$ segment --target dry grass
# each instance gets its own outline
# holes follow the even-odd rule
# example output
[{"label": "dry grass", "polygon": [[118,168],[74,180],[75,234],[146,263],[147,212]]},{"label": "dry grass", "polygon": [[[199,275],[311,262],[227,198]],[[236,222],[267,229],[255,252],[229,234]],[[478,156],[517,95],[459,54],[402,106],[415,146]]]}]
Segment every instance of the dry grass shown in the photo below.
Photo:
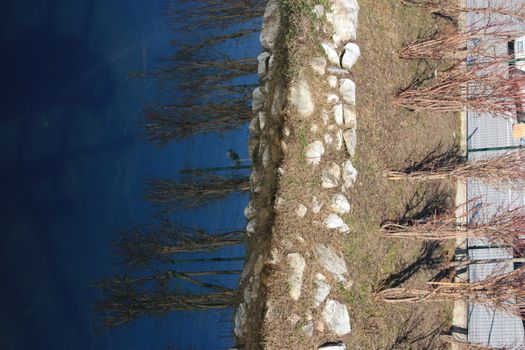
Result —
[{"label": "dry grass", "polygon": [[[320,52],[317,43],[323,39],[302,30],[311,28],[309,11],[298,11],[308,1],[289,0],[290,9],[296,14],[305,13],[294,18],[294,25],[285,41],[290,57],[285,57],[291,65],[283,74],[289,80],[301,73],[315,89],[316,111],[308,121],[298,118],[292,108],[287,110],[285,123],[292,135],[287,139],[288,149],[281,164],[285,175],[279,178],[277,195],[286,200],[286,205],[276,211],[271,245],[284,260],[287,253],[300,252],[307,261],[300,301],[294,304],[289,299],[286,281],[287,270],[285,260],[273,268],[265,280],[267,297],[275,310],[273,321],[264,323],[261,342],[266,349],[288,348],[299,349],[313,349],[334,336],[316,331],[313,338],[306,337],[301,329],[302,323],[291,325],[290,316],[296,314],[304,319],[311,307],[315,272],[323,272],[327,278],[332,278],[315,261],[313,249],[316,243],[322,243],[337,247],[344,252],[354,285],[350,292],[341,287],[332,289],[331,296],[348,304],[352,323],[352,334],[340,338],[352,349],[439,349],[442,345],[436,335],[449,325],[451,314],[450,304],[400,307],[378,304],[374,299],[374,292],[387,281],[391,286],[400,283],[409,286],[431,278],[451,247],[429,246],[413,242],[386,240],[377,232],[384,219],[402,216],[417,216],[450,204],[453,187],[449,184],[421,184],[416,187],[409,184],[389,182],[382,174],[384,169],[392,167],[405,167],[420,160],[433,151],[449,149],[455,143],[459,122],[454,115],[424,115],[394,108],[391,102],[393,92],[426,74],[431,74],[434,68],[397,58],[397,51],[402,45],[412,41],[432,23],[431,17],[415,8],[399,6],[387,0],[360,0],[359,43],[361,47],[361,57],[351,74],[357,85],[358,140],[357,155],[354,162],[359,172],[358,182],[349,195],[353,208],[352,213],[345,218],[351,228],[351,234],[344,236],[326,230],[320,221],[329,212],[325,205],[320,215],[314,215],[309,211],[304,219],[299,219],[294,212],[300,203],[309,206],[313,194],[326,203],[334,191],[320,190],[319,179],[321,168],[332,162],[341,163],[346,157],[343,152],[326,152],[319,166],[312,168],[304,160],[305,148],[310,142],[322,138],[324,130],[320,115],[329,88],[325,80],[308,71],[302,71],[309,59]],[[420,315],[416,325],[406,326],[412,315]],[[319,319],[321,310],[312,310],[314,320]],[[315,123],[320,129],[315,132],[310,129]]]}]

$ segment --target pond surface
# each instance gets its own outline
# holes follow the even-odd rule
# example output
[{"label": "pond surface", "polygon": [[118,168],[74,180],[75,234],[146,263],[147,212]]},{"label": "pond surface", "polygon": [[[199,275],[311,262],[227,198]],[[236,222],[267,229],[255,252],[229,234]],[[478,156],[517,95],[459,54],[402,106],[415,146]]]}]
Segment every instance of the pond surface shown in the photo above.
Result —
[{"label": "pond surface", "polygon": [[[159,148],[143,141],[140,127],[141,111],[158,93],[156,83],[147,79],[133,78],[133,74],[156,70],[160,60],[174,50],[169,44],[172,35],[166,27],[162,0],[25,0],[4,0],[0,5],[0,65],[1,69],[0,122],[0,192],[1,196],[0,241],[0,349],[165,349],[200,349],[224,349],[233,344],[232,327],[233,310],[204,313],[172,313],[160,319],[145,318],[111,331],[100,332],[91,308],[99,293],[91,284],[103,277],[119,271],[119,266],[111,254],[110,244],[116,229],[147,221],[152,209],[142,198],[145,180],[154,177],[175,178],[182,168],[230,165],[226,153],[230,148],[238,152],[242,160],[247,158],[246,141],[248,132],[246,127],[221,135],[202,135]],[[197,210],[178,212],[174,214],[182,223],[212,230],[241,229],[246,223],[241,211],[249,198],[239,194]],[[258,49],[233,45],[229,50],[254,57]],[[242,246],[223,254],[244,255]],[[226,282],[236,285],[237,278]],[[239,261],[234,268],[243,268]]]}]

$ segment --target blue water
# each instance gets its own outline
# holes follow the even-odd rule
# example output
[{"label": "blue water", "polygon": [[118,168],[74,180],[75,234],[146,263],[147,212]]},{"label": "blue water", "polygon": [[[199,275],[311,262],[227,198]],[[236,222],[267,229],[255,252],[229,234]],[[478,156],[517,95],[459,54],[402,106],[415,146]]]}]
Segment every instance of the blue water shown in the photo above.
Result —
[{"label": "blue water", "polygon": [[[162,0],[5,0],[0,3],[0,178],[0,270],[2,277],[0,288],[0,349],[165,349],[171,344],[173,349],[224,349],[232,344],[232,310],[203,313],[172,313],[161,319],[144,318],[108,332],[99,332],[91,308],[99,293],[92,283],[119,270],[116,259],[112,257],[109,244],[116,229],[147,221],[152,209],[142,198],[144,180],[154,177],[175,178],[181,168],[228,165],[227,149],[235,149],[245,160],[247,131],[246,127],[221,135],[201,135],[160,149],[144,142],[140,135],[140,112],[158,93],[156,81],[132,78],[130,74],[158,69],[159,60],[174,50],[168,45],[172,36],[163,19]],[[173,214],[184,223],[214,230],[242,228],[246,224],[241,212],[247,201],[246,195],[236,195],[195,211],[183,211]],[[234,44],[227,48],[234,55],[255,55],[258,48]],[[245,254],[240,247],[222,254],[237,256]],[[236,279],[227,282],[234,286]]]}]

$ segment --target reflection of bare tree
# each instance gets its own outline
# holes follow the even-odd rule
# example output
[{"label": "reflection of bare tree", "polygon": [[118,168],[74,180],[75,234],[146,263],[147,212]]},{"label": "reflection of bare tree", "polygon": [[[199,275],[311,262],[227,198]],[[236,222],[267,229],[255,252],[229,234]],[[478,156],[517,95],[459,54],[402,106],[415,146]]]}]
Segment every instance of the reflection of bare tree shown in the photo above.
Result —
[{"label": "reflection of bare tree", "polygon": [[189,103],[183,104],[161,105],[157,107],[151,107],[145,114],[146,119],[145,126],[146,138],[150,141],[154,142],[160,145],[164,145],[174,139],[180,139],[194,134],[214,132],[221,132],[234,129],[248,122],[251,117],[251,109],[248,103],[249,95],[245,94],[241,97],[233,98],[226,98],[217,102],[203,103]]},{"label": "reflection of bare tree", "polygon": [[[194,252],[211,252],[221,248],[235,245],[239,245],[243,243],[243,231],[235,231],[223,233],[207,233],[201,230],[185,227],[175,222],[167,220],[161,220],[160,224],[154,228],[140,227],[135,227],[128,231],[122,232],[120,236],[114,243],[115,249],[118,256],[122,258],[125,264],[132,267],[147,266],[154,260],[171,263],[180,262],[173,258],[174,254]],[[216,258],[208,257],[201,259],[193,259],[185,261],[187,262],[220,261],[227,261],[238,260],[238,258]]]},{"label": "reflection of bare tree", "polygon": [[[102,291],[103,297],[95,303],[95,310],[103,315],[103,324],[109,328],[124,324],[143,316],[160,317],[171,311],[182,310],[202,310],[226,308],[234,306],[238,300],[238,292],[218,285],[197,280],[195,276],[202,276],[212,274],[217,275],[231,272],[227,271],[216,271],[196,273],[179,273],[171,271],[154,276],[135,278],[125,277],[116,277],[99,282],[95,286]],[[167,280],[174,278],[181,279],[192,284],[213,291],[208,293],[171,292],[167,286]],[[146,284],[153,281],[158,282],[160,287],[149,286]],[[230,273],[238,273],[236,270]]]},{"label": "reflection of bare tree", "polygon": [[183,205],[187,207],[195,207],[216,200],[223,198],[235,192],[245,192],[250,190],[250,182],[249,177],[226,177],[209,174],[200,174],[202,175],[181,181],[157,179],[149,181],[149,188],[145,195],[145,199],[154,203],[166,206]]},{"label": "reflection of bare tree", "polygon": [[188,30],[218,28],[224,28],[244,23],[263,16],[266,5],[266,0],[171,0],[167,3],[166,10],[166,16],[170,25],[177,30]]}]

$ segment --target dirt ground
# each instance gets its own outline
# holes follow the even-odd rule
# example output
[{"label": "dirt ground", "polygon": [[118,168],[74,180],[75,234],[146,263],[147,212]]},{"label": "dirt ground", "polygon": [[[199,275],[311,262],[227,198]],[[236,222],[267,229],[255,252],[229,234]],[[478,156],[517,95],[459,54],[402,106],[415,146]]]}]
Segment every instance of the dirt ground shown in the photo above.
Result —
[{"label": "dirt ground", "polygon": [[[283,255],[293,251],[299,251],[308,262],[303,284],[304,294],[296,305],[289,305],[286,281],[286,268],[278,267],[268,273],[266,284],[266,296],[280,312],[273,321],[263,325],[261,342],[265,348],[314,349],[324,341],[335,340],[325,333],[309,338],[300,332],[300,324],[294,328],[287,326],[287,318],[293,313],[304,316],[311,304],[314,271],[319,271],[312,257],[314,244],[321,243],[337,246],[344,251],[353,286],[349,292],[343,288],[332,292],[348,305],[353,331],[342,339],[350,349],[440,349],[439,334],[449,328],[452,316],[451,304],[384,305],[375,300],[375,292],[385,287],[418,285],[434,277],[439,271],[440,264],[451,257],[452,245],[444,246],[384,238],[377,231],[383,221],[425,215],[452,204],[454,200],[454,183],[436,183],[420,185],[401,182],[389,182],[383,175],[384,169],[397,169],[412,165],[432,153],[446,151],[459,141],[459,118],[455,115],[422,114],[395,108],[390,101],[395,91],[408,85],[413,79],[432,75],[435,67],[431,64],[398,60],[396,52],[402,45],[435,30],[444,23],[413,7],[399,5],[396,0],[360,0],[358,40],[361,50],[361,56],[351,73],[357,88],[357,151],[353,162],[359,173],[357,183],[348,195],[352,206],[352,212],[344,218],[352,231],[348,235],[342,236],[320,230],[320,223],[311,215],[299,220],[294,213],[297,204],[308,202],[313,194],[325,201],[330,194],[313,191],[320,175],[309,170],[303,156],[306,145],[319,137],[311,129],[311,124],[297,118],[289,111],[285,124],[291,131],[287,152],[282,162],[284,174],[278,182],[277,194],[293,205],[277,210],[271,240],[271,247]],[[292,68],[288,73],[294,75],[309,58],[305,49],[315,41],[300,31],[292,33],[298,37],[289,49]],[[325,81],[315,76],[310,76],[316,87],[316,100],[320,105],[328,88]],[[340,164],[345,158],[344,154],[324,158],[320,167],[333,161]]]}]

